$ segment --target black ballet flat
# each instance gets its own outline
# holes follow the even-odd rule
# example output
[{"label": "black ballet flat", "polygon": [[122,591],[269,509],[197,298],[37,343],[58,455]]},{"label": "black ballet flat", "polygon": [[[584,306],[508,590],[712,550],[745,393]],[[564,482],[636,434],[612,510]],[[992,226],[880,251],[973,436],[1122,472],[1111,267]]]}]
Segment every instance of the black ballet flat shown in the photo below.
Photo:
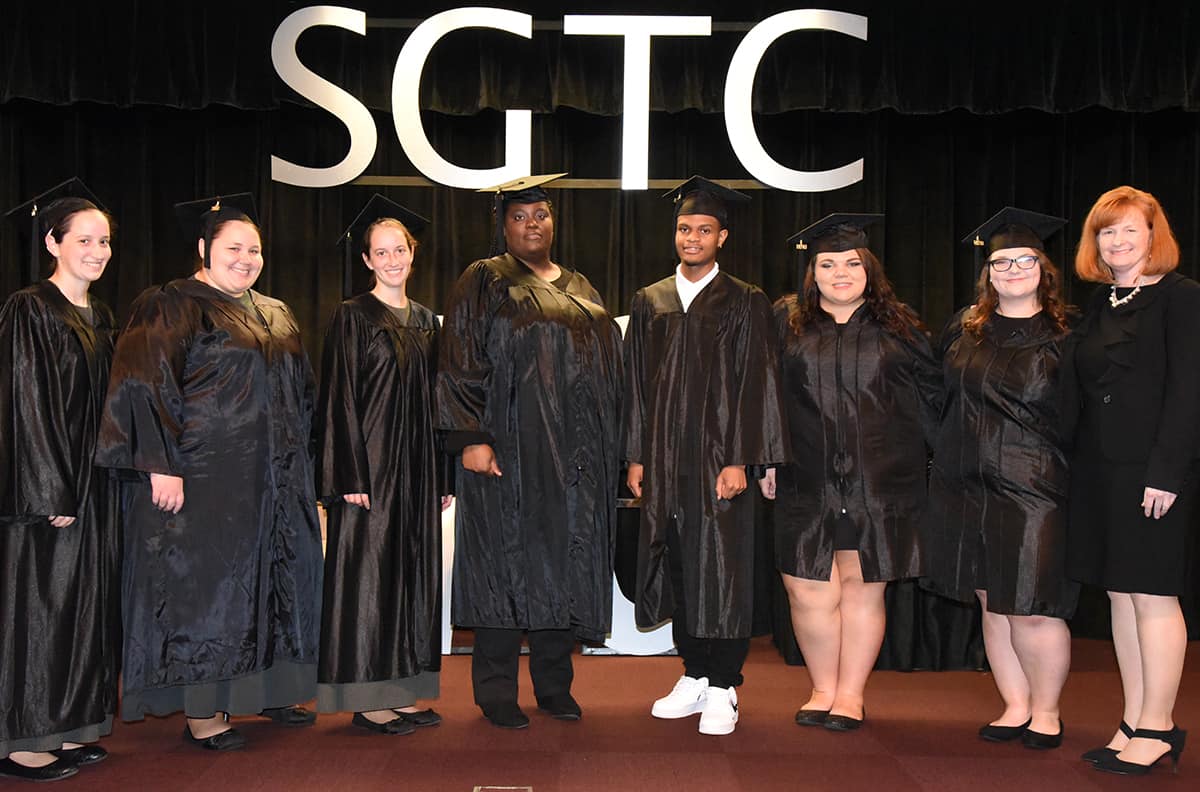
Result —
[{"label": "black ballet flat", "polygon": [[69,749],[64,748],[48,751],[57,758],[64,759],[78,766],[91,765],[104,760],[108,756],[108,752],[98,745],[83,745],[77,748]]},{"label": "black ballet flat", "polygon": [[281,725],[291,727],[301,727],[313,725],[316,721],[317,714],[300,706],[285,707],[265,709],[260,712],[260,716],[265,717]]},{"label": "black ballet flat", "polygon": [[378,723],[367,718],[361,713],[355,713],[352,719],[352,725],[377,733],[396,736],[412,734],[418,727],[400,716],[386,722]]},{"label": "black ballet flat", "polygon": [[829,715],[829,710],[809,709],[799,709],[795,716],[795,721],[798,725],[805,726],[823,726]]},{"label": "black ballet flat", "polygon": [[1051,735],[1034,731],[1027,728],[1021,736],[1021,742],[1024,747],[1036,750],[1044,750],[1055,749],[1061,746],[1065,729],[1060,718],[1059,723],[1059,730],[1057,734]]},{"label": "black ballet flat", "polygon": [[393,710],[399,717],[416,727],[427,727],[439,725],[442,721],[442,716],[432,709],[425,709],[414,712],[408,712],[400,710]]},{"label": "black ballet flat", "polygon": [[482,709],[484,717],[493,725],[501,728],[514,730],[527,728],[529,724],[529,717],[514,703],[488,706]]},{"label": "black ballet flat", "polygon": [[[1089,750],[1080,757],[1087,762],[1094,763],[1102,759],[1115,757],[1119,752],[1119,750],[1104,746]],[[1120,723],[1119,729],[1128,739],[1133,737],[1134,731],[1123,719]]]},{"label": "black ballet flat", "polygon": [[37,782],[48,782],[60,780],[71,777],[79,772],[78,767],[74,764],[62,758],[58,758],[50,764],[40,767],[27,767],[16,762],[9,758],[0,759],[0,776],[8,777]]},{"label": "black ballet flat", "polygon": [[849,716],[832,714],[827,715],[822,725],[827,730],[843,732],[851,731],[859,729],[865,723],[865,707],[862,718],[854,718]]},{"label": "black ballet flat", "polygon": [[569,693],[567,693],[538,699],[538,709],[547,713],[554,719],[568,721],[577,721],[581,719],[582,713],[581,707]]},{"label": "black ballet flat", "polygon": [[1092,765],[1095,769],[1105,772],[1123,775],[1147,775],[1158,762],[1165,757],[1170,757],[1172,764],[1172,771],[1177,774],[1179,760],[1185,745],[1187,732],[1174,726],[1170,731],[1143,729],[1136,729],[1131,738],[1156,739],[1169,745],[1169,750],[1158,757],[1147,766],[1119,759],[1116,755],[1098,760]]},{"label": "black ballet flat", "polygon": [[197,738],[191,733],[189,726],[185,725],[183,736],[184,741],[207,750],[222,752],[243,749],[246,744],[246,739],[242,734],[232,727],[227,730],[203,739]]},{"label": "black ballet flat", "polygon": [[992,742],[1008,742],[1021,737],[1031,724],[1031,718],[1019,726],[1006,726],[987,724],[979,729],[978,734],[981,739]]}]

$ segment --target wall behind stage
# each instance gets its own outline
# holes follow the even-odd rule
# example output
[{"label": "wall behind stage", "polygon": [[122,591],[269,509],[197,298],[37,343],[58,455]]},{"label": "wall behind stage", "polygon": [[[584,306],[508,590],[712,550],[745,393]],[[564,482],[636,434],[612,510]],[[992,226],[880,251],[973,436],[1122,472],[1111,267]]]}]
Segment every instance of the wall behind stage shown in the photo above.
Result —
[{"label": "wall behind stage", "polygon": [[[796,282],[787,236],[832,210],[884,212],[888,221],[872,238],[898,291],[935,330],[973,295],[969,249],[957,241],[998,208],[1010,204],[1068,217],[1071,225],[1049,245],[1052,259],[1068,266],[1085,212],[1099,193],[1122,182],[1151,190],[1163,201],[1183,249],[1182,272],[1197,277],[1200,253],[1200,14],[1190,2],[953,3],[824,0],[816,5],[867,15],[871,29],[867,43],[830,33],[788,33],[767,53],[755,85],[756,127],[767,150],[789,168],[824,169],[865,157],[865,180],[832,193],[752,192],[753,202],[737,214],[721,266],[779,296]],[[340,298],[339,232],[376,188],[351,185],[319,191],[270,182],[270,154],[310,166],[330,165],[343,157],[348,138],[338,120],[295,95],[273,72],[268,51],[277,23],[307,2],[226,3],[95,3],[69,15],[49,3],[20,2],[0,18],[0,206],[11,206],[71,175],[81,175],[118,217],[115,256],[96,292],[123,316],[143,287],[191,272],[194,245],[175,226],[171,202],[222,192],[255,191],[263,219],[267,264],[259,287],[293,306],[315,359],[327,318]],[[453,33],[437,48],[422,77],[422,119],[439,153],[458,164],[483,168],[501,163],[503,108],[533,108],[533,168],[537,172],[568,171],[576,178],[616,178],[620,172],[621,44],[614,38],[566,36],[540,28],[529,41],[486,30]],[[733,29],[705,39],[655,39],[651,74],[650,179],[747,178],[726,137],[720,102],[729,58],[744,33]],[[671,206],[654,192],[556,191],[556,260],[584,271],[617,313],[626,313],[633,291],[672,270]],[[410,28],[372,21],[365,37],[333,29],[310,30],[299,42],[301,61],[365,101],[375,117],[380,143],[366,176],[417,176],[397,143],[388,102],[394,59]],[[489,200],[471,191],[415,187],[378,190],[431,218],[409,287],[412,297],[438,311],[458,271],[488,251]],[[589,2],[580,6],[525,2],[497,5],[531,13],[538,22],[559,23],[564,11],[635,10],[674,14],[674,3]],[[752,23],[803,3],[692,3],[687,12],[713,15],[715,23]],[[0,293],[20,286],[26,269],[16,227],[0,227]],[[459,3],[354,3],[372,18],[422,19]],[[1071,279],[1068,294],[1080,303],[1087,287]]]}]

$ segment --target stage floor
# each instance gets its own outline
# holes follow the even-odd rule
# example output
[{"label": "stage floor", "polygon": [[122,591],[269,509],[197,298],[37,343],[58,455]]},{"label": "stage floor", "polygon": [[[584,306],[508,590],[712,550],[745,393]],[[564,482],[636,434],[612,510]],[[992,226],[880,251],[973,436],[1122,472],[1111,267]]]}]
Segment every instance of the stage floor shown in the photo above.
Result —
[{"label": "stage floor", "polygon": [[[1034,790],[1200,789],[1200,643],[1191,644],[1176,717],[1179,726],[1196,729],[1196,742],[1185,752],[1177,778],[1165,763],[1148,778],[1137,780],[1101,774],[1077,759],[1080,753],[1107,740],[1120,718],[1120,688],[1109,642],[1075,640],[1073,669],[1064,694],[1065,745],[1059,750],[1038,753],[1014,744],[987,744],[976,738],[976,729],[1001,711],[989,674],[974,672],[876,672],[867,691],[868,722],[858,733],[839,734],[795,725],[792,718],[809,688],[805,669],[785,666],[767,637],[754,640],[740,695],[741,720],[734,735],[710,738],[696,733],[697,718],[662,722],[649,717],[650,701],[669,690],[681,671],[674,657],[578,656],[574,691],[584,710],[583,721],[564,724],[536,711],[523,657],[521,702],[533,721],[528,729],[511,733],[488,725],[471,702],[468,655],[444,657],[441,699],[432,704],[445,718],[441,726],[398,737],[379,736],[350,726],[350,714],[322,715],[312,729],[286,729],[257,718],[236,719],[250,742],[248,749],[219,756],[182,744],[183,715],[117,726],[104,743],[112,756],[55,788],[85,790],[166,790],[170,792],[266,790],[341,792],[406,789],[421,792],[467,792],[488,786],[544,792],[615,792],[619,790],[762,792],[773,790],[905,790],[1030,792]],[[21,782],[0,779],[0,790],[29,788]]]}]

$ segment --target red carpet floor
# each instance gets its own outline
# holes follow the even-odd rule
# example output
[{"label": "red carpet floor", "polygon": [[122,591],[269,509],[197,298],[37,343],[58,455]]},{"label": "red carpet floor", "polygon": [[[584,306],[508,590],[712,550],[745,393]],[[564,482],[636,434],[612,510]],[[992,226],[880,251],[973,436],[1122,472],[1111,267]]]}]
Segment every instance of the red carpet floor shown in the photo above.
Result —
[{"label": "red carpet floor", "polygon": [[[529,788],[536,792],[613,792],[629,790],[724,792],[787,790],[906,790],[1031,792],[1035,790],[1200,789],[1200,644],[1192,644],[1176,714],[1178,724],[1197,730],[1175,777],[1165,763],[1147,779],[1124,778],[1097,773],[1078,759],[1080,753],[1105,741],[1120,718],[1119,684],[1109,643],[1076,640],[1073,669],[1064,694],[1065,745],[1059,750],[1043,752],[979,741],[975,729],[1001,711],[989,674],[969,672],[875,673],[867,692],[868,722],[858,733],[839,734],[793,725],[792,718],[809,686],[805,670],[784,665],[767,639],[756,639],[746,668],[738,730],[728,737],[705,737],[696,732],[697,718],[659,722],[648,715],[650,701],[670,689],[681,670],[676,658],[577,657],[575,693],[586,713],[580,723],[562,723],[536,712],[522,661],[522,701],[533,721],[528,729],[512,733],[489,726],[470,701],[469,656],[446,657],[441,699],[433,705],[445,718],[443,725],[398,738],[376,735],[351,727],[349,715],[322,715],[314,728],[289,730],[255,718],[237,719],[250,744],[246,750],[217,756],[182,744],[183,715],[117,726],[105,743],[111,758],[51,788],[87,790],[165,790],[169,792],[235,790],[471,792],[480,787]],[[27,783],[0,779],[0,791],[31,788]]]}]

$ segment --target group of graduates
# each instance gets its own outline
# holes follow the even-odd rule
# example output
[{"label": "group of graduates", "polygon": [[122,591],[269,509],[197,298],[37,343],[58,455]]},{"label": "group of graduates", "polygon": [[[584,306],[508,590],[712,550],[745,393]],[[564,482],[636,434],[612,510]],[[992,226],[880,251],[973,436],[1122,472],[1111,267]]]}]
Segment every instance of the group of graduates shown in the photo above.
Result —
[{"label": "group of graduates", "polygon": [[[441,716],[417,703],[438,696],[441,613],[441,512],[457,497],[451,623],[473,629],[473,698],[490,724],[512,730],[530,725],[518,702],[518,655],[525,640],[537,708],[562,721],[583,715],[571,692],[575,641],[602,641],[610,628],[617,493],[623,482],[641,502],[635,604],[639,627],[670,621],[684,674],[650,709],[660,719],[698,715],[701,734],[733,733],[753,618],[755,485],[775,504],[775,555],[813,687],[795,722],[845,732],[865,723],[864,690],[884,635],[886,582],[910,577],[951,598],[982,603],[986,652],[1006,708],[979,736],[1045,750],[1063,742],[1058,700],[1071,661],[1068,626],[1081,581],[1108,589],[1125,704],[1119,731],[1083,758],[1112,773],[1145,773],[1164,755],[1177,764],[1186,736],[1171,720],[1187,636],[1179,606],[1198,480],[1200,285],[1177,274],[1178,246],[1154,196],[1126,186],[1102,195],[1085,220],[1075,264],[1079,277],[1104,284],[1079,319],[1061,300],[1061,277],[1043,244],[1066,221],[1008,208],[971,234],[979,273],[976,302],[952,317],[935,348],[913,310],[898,300],[865,236],[876,215],[832,215],[795,235],[804,266],[801,289],[772,306],[763,292],[718,265],[741,194],[697,176],[672,191],[677,271],[635,293],[625,338],[587,277],[551,259],[555,212],[540,176],[496,188],[497,255],[471,263],[450,292],[442,322],[405,292],[425,219],[376,195],[346,231],[375,280],[370,291],[341,302],[325,337],[319,392],[291,310],[252,288],[263,267],[263,242],[248,195],[179,205],[196,236],[196,273],[144,291],[119,334],[110,311],[87,292],[111,259],[112,219],[77,181],[24,207],[56,265],[51,277],[8,297],[0,316],[0,592],[13,614],[0,629],[0,776],[55,781],[107,756],[96,741],[110,731],[120,688],[124,719],[185,712],[184,741],[217,752],[246,745],[229,716],[261,715],[285,725],[310,725],[317,715],[297,705],[315,699],[318,712],[353,711],[353,725],[391,736],[438,724]],[[317,503],[329,515],[323,554]]]}]

